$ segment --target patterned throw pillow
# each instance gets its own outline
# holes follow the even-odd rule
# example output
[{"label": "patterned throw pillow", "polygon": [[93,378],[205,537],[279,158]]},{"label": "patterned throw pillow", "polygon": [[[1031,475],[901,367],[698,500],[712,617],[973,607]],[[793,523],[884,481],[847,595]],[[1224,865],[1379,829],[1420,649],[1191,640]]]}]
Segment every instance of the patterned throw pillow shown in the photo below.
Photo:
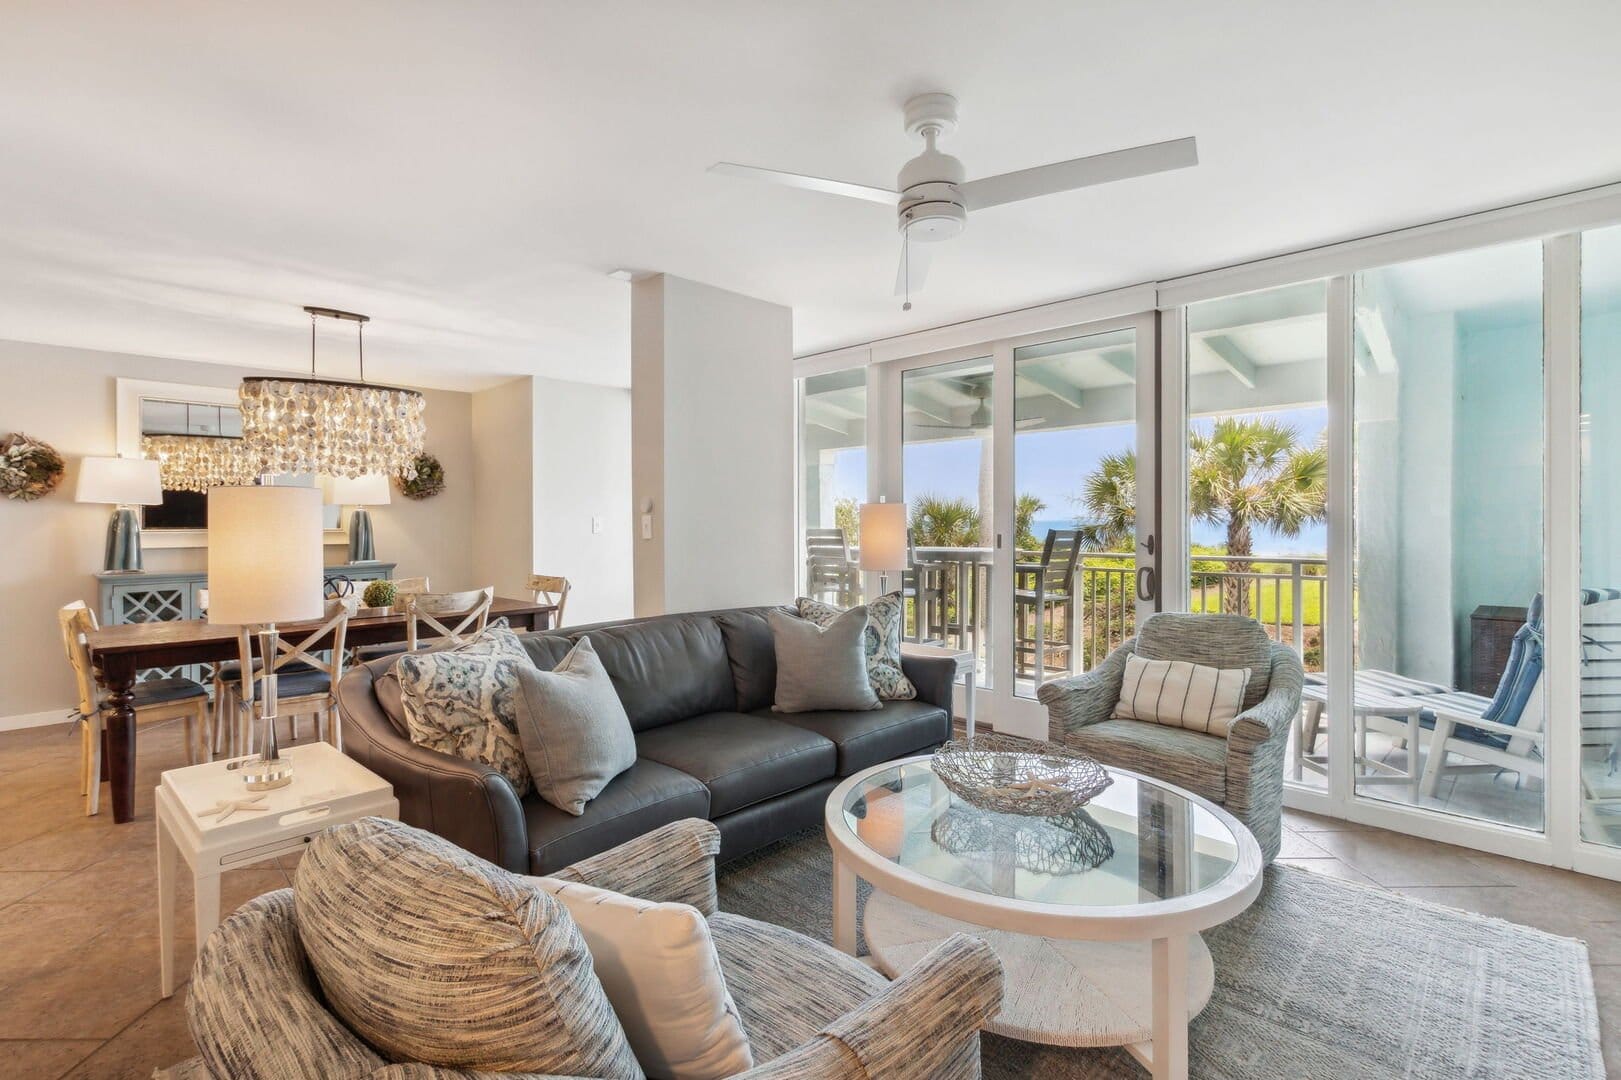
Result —
[{"label": "patterned throw pillow", "polygon": [[[900,591],[878,597],[867,604],[868,620],[863,644],[869,678],[874,691],[880,700],[909,700],[916,698],[917,690],[902,671],[900,649],[904,612],[904,602]],[[800,617],[824,629],[845,610],[813,599],[802,597],[797,600],[797,611]]]},{"label": "patterned throw pillow", "polygon": [[409,739],[420,746],[494,767],[511,782],[519,797],[531,791],[532,781],[518,735],[516,719],[517,668],[534,666],[516,635],[504,623],[493,624],[471,642],[457,648],[402,654],[397,665],[403,711]]},{"label": "patterned throw pillow", "polygon": [[1182,728],[1225,738],[1233,721],[1242,711],[1245,690],[1252,676],[1249,668],[1217,668],[1184,661],[1150,660],[1133,654],[1127,657],[1120,697],[1113,718],[1143,721]]}]

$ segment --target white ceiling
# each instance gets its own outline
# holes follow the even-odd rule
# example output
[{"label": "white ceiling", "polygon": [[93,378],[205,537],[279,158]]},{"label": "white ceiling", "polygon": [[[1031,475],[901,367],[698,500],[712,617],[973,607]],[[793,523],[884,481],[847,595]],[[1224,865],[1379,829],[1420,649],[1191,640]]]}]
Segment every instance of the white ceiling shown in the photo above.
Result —
[{"label": "white ceiling", "polygon": [[[368,375],[462,387],[528,373],[620,384],[628,382],[628,289],[604,275],[615,267],[666,271],[793,306],[797,351],[807,352],[1621,179],[1621,6],[1611,2],[1250,3],[719,3],[351,2],[248,4],[8,0],[0,14],[0,337],[242,364],[296,367],[307,361],[306,302],[371,313]],[[890,293],[898,245],[888,209],[704,173],[718,158],[887,186],[916,147],[901,130],[899,105],[909,93],[941,87],[961,98],[962,130],[945,144],[975,177],[1187,134],[1199,137],[1200,167],[975,213],[966,233],[937,254],[927,290],[904,315]],[[330,362],[350,361],[349,339],[332,329]]]}]

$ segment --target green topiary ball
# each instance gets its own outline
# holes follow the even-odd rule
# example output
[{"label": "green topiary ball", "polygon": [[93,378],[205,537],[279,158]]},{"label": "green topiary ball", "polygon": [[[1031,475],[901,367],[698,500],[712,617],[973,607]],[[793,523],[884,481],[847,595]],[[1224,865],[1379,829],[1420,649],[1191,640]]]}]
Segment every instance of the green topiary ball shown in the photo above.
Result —
[{"label": "green topiary ball", "polygon": [[372,581],[367,585],[362,595],[362,601],[365,606],[373,608],[391,607],[397,597],[398,591],[396,586],[392,581],[382,580]]}]

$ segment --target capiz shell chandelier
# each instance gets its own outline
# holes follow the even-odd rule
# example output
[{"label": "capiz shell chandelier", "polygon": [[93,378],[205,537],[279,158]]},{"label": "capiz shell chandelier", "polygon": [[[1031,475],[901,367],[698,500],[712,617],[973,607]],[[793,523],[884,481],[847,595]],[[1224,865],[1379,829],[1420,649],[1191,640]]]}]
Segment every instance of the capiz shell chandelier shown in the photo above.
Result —
[{"label": "capiz shell chandelier", "polygon": [[[425,449],[424,395],[414,390],[365,383],[363,328],[369,316],[327,308],[305,307],[311,318],[311,373],[309,378],[254,377],[244,379],[239,390],[245,443],[261,457],[265,473],[315,473],[345,478],[381,473],[408,479],[414,476],[414,459]],[[315,376],[315,335],[318,316],[356,322],[359,363],[359,382],[323,379]]]},{"label": "capiz shell chandelier", "polygon": [[206,492],[210,487],[253,485],[264,471],[260,458],[241,437],[213,435],[147,435],[142,437],[142,457],[159,461],[161,484],[164,490]]}]

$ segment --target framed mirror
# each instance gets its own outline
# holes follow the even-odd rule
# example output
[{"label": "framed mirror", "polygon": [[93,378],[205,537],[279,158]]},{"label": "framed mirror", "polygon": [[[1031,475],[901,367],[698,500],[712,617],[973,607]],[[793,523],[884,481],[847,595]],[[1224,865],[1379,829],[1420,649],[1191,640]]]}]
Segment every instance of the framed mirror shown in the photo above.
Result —
[{"label": "framed mirror", "polygon": [[[117,379],[117,450],[120,456],[142,457],[142,437],[172,435],[233,439],[242,438],[242,425],[237,388],[125,379]],[[162,505],[142,508],[143,541],[147,547],[203,547],[207,541],[207,493],[164,489]],[[324,506],[325,543],[343,543],[346,537],[338,527],[341,507]],[[262,476],[258,482],[289,486],[315,486],[319,479],[313,475]]]}]

